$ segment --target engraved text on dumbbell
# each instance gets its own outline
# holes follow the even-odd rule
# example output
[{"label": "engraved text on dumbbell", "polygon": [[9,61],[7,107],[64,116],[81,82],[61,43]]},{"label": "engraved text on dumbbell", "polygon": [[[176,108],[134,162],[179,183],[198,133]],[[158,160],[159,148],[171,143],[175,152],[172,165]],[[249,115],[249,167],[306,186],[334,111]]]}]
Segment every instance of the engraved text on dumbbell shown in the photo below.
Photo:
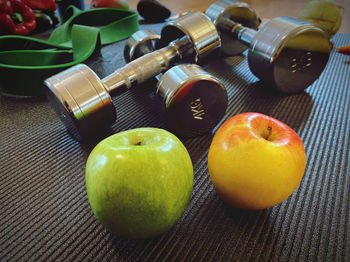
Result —
[{"label": "engraved text on dumbbell", "polygon": [[200,98],[198,98],[196,99],[190,103],[190,107],[193,115],[193,118],[201,120],[203,119],[203,117],[205,114],[204,108],[201,102]]},{"label": "engraved text on dumbbell", "polygon": [[310,67],[312,64],[312,52],[308,51],[310,52],[304,53],[300,56],[302,57],[296,58],[292,58],[291,71],[294,73],[298,71],[301,71],[305,69],[306,68]]}]

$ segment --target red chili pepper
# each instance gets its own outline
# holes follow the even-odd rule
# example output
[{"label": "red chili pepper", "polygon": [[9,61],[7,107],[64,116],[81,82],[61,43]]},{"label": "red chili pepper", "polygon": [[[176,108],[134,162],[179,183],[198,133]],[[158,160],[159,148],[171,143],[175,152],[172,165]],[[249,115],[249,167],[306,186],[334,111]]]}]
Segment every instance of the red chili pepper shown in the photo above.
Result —
[{"label": "red chili pepper", "polygon": [[35,15],[31,8],[29,7],[20,0],[0,0],[0,35],[5,34],[11,34],[26,35],[35,29],[36,25]]},{"label": "red chili pepper", "polygon": [[48,11],[52,11],[56,10],[57,7],[56,6],[55,0],[22,0],[22,2],[23,2],[31,8],[31,9],[36,10]]},{"label": "red chili pepper", "polygon": [[350,55],[350,45],[344,45],[346,46],[341,46],[337,48],[337,50],[340,54],[341,53],[345,54]]}]

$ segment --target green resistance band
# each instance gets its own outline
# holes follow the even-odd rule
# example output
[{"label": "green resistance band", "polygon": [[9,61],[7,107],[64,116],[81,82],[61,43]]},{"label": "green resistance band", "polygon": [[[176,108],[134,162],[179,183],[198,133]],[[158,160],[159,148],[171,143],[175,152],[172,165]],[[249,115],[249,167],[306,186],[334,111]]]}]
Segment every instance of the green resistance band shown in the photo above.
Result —
[{"label": "green resistance band", "polygon": [[32,97],[44,95],[44,90],[43,81],[47,78],[67,68],[84,61],[101,46],[125,39],[138,30],[138,16],[134,11],[106,8],[92,9],[83,11],[71,5],[62,18],[62,24],[54,30],[47,41],[25,36],[11,36],[13,35],[0,36],[0,91],[2,95],[21,97]]}]

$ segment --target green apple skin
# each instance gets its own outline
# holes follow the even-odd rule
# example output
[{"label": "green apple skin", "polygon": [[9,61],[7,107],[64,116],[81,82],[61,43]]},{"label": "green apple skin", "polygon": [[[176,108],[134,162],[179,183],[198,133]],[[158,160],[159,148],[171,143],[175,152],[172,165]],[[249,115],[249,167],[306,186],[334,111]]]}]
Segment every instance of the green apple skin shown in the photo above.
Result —
[{"label": "green apple skin", "polygon": [[135,239],[151,238],[167,231],[180,219],[188,205],[192,193],[193,183],[193,168],[191,159],[185,147],[177,137],[165,130],[154,128],[137,128],[115,134],[101,141],[92,151],[87,160],[85,177],[88,199],[92,210],[96,218],[108,229],[113,233],[126,238]]}]

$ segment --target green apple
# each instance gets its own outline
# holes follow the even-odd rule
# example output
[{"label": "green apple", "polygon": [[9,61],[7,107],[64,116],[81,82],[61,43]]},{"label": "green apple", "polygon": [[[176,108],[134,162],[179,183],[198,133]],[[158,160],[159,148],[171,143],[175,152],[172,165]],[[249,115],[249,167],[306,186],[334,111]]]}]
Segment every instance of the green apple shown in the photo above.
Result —
[{"label": "green apple", "polygon": [[187,207],[192,193],[193,181],[193,169],[191,159],[185,147],[177,137],[165,130],[154,128],[138,128],[115,134],[101,141],[90,153],[86,166],[86,186],[89,203],[94,214],[101,223],[114,234],[127,238],[136,239],[149,238],[163,233],[170,229],[179,219]]}]

